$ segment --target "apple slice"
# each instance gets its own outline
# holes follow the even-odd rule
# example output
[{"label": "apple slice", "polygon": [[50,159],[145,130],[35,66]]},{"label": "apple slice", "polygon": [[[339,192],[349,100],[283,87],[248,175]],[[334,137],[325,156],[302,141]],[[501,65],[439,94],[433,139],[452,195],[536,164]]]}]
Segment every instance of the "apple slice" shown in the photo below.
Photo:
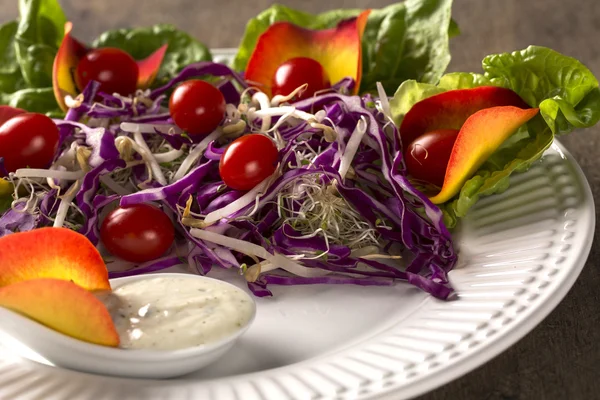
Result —
[{"label": "apple slice", "polygon": [[0,288],[0,306],[5,307],[28,317],[54,330],[74,338],[99,345],[115,347],[119,346],[119,337],[107,308],[91,293],[71,282],[58,279],[34,279],[16,283]]}]

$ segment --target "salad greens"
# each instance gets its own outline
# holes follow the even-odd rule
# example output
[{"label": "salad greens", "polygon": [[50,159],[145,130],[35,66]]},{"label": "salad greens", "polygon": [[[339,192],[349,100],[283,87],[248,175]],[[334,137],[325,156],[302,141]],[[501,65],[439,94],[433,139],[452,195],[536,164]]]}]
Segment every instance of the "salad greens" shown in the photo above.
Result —
[{"label": "salad greens", "polygon": [[168,44],[168,48],[153,86],[158,87],[166,83],[179,73],[183,68],[191,64],[203,61],[211,61],[212,57],[208,48],[203,44],[186,33],[169,24],[159,24],[145,28],[121,29],[105,32],[92,42],[93,48],[110,47],[115,47],[126,51],[138,61],[147,57],[164,44]]},{"label": "salad greens", "polygon": [[[53,62],[64,35],[64,25],[67,20],[57,0],[19,0],[19,19],[0,26],[0,103],[27,110],[57,116],[63,115],[55,99],[52,87],[52,76]],[[213,58],[207,47],[184,32],[166,24],[160,24],[147,28],[122,29],[105,32],[93,41],[92,47],[115,47],[127,51],[136,59],[143,59],[164,44],[169,45],[154,85],[156,87],[163,85],[188,65],[202,61],[209,61]]]},{"label": "salad greens", "polygon": [[[459,33],[458,26],[451,19],[452,0],[409,0],[376,10],[372,10],[367,22],[362,42],[362,57],[363,79],[360,92],[374,91],[377,82],[381,82],[385,90],[391,93],[405,80],[414,79],[428,83],[436,83],[445,70],[450,61],[449,38]],[[313,15],[276,4],[249,21],[237,54],[233,62],[233,67],[240,72],[244,70],[260,35],[266,31],[268,27],[277,22],[286,21],[310,29],[319,29],[332,28],[343,20],[358,15],[361,10],[332,10],[317,15]]]},{"label": "salad greens", "polygon": [[521,129],[482,165],[472,178],[465,183],[458,197],[442,206],[447,226],[453,227],[481,197],[504,191],[509,187],[509,177],[512,173],[525,171],[537,160],[552,143],[555,135],[567,134],[575,129],[593,126],[600,120],[600,91],[598,81],[590,71],[578,61],[547,48],[536,46],[531,46],[521,51],[487,56],[482,63],[484,74],[466,73],[451,73],[443,76],[437,86],[407,80],[400,86],[390,103],[395,123],[399,126],[403,116],[417,102],[433,95],[449,90],[471,88],[481,86],[498,86],[513,90],[532,107],[540,107],[540,115]]},{"label": "salad greens", "polygon": [[63,28],[66,18],[57,0],[19,0],[19,7],[20,17],[18,21],[12,21],[0,26],[0,103],[39,112],[59,113],[60,111],[52,90],[52,69],[54,58],[63,36]]}]

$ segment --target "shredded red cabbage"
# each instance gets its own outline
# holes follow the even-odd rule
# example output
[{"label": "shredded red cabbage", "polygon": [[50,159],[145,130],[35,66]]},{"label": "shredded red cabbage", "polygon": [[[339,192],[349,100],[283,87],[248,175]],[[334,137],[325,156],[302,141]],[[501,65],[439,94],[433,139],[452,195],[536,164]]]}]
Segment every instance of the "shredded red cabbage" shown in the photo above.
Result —
[{"label": "shredded red cabbage", "polygon": [[[199,274],[207,274],[214,266],[235,270],[244,275],[252,292],[259,297],[272,295],[269,285],[344,284],[382,286],[404,281],[444,300],[451,292],[447,275],[457,261],[450,234],[442,222],[442,212],[411,184],[406,176],[401,141],[394,125],[376,106],[377,98],[348,96],[356,82],[347,78],[334,85],[332,91],[297,103],[273,104],[268,107],[254,98],[256,90],[249,90],[242,76],[223,64],[204,62],[189,66],[163,87],[126,97],[98,92],[98,83],[90,82],[63,120],[55,120],[61,132],[60,146],[46,178],[9,175],[13,183],[22,189],[12,208],[0,216],[0,235],[52,225],[67,226],[84,234],[95,244],[99,243],[99,227],[106,214],[115,207],[150,202],[161,207],[172,218],[177,230],[177,243],[161,258],[141,265],[123,264],[109,273],[111,277],[150,273],[184,263]],[[174,125],[167,108],[167,94],[178,84],[189,78],[213,77],[229,105],[222,126],[210,136],[213,140],[185,135]],[[222,181],[219,174],[219,162],[227,143],[248,132],[260,132],[271,137],[279,147],[279,167],[275,174],[251,192],[232,191]],[[113,256],[106,256],[109,268],[120,263]],[[358,138],[353,149],[350,139]]]}]

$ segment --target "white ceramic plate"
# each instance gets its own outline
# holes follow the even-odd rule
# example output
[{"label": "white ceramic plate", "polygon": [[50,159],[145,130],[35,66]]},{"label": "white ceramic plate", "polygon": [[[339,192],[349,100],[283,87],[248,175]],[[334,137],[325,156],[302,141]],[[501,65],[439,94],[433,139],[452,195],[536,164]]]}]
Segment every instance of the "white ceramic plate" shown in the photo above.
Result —
[{"label": "white ceramic plate", "polygon": [[[433,389],[472,370],[506,349],[535,327],[564,297],[580,273],[590,250],[594,231],[595,215],[591,191],[582,172],[562,146],[555,144],[541,161],[525,174],[514,176],[509,190],[503,194],[481,200],[465,221],[456,239],[460,248],[459,265],[451,274],[451,280],[458,293],[458,300],[446,302],[436,300],[402,283],[394,287],[317,286],[291,287],[274,287],[275,298],[258,299],[257,321],[225,357],[206,369],[176,380],[162,381],[129,380],[90,375],[41,364],[15,355],[16,343],[0,343],[0,398],[60,400],[87,399],[203,399],[207,400],[398,399],[409,398]],[[239,277],[221,273],[217,275],[244,287]]]},{"label": "white ceramic plate", "polygon": [[[41,399],[48,400],[101,399],[305,400],[388,399],[398,400],[422,394],[466,373],[494,357],[528,333],[562,300],[577,278],[589,254],[594,232],[595,216],[592,194],[582,171],[560,144],[555,144],[541,161],[526,173],[514,176],[508,192],[480,200],[455,236],[460,249],[459,264],[449,276],[458,294],[458,300],[447,302],[439,301],[405,284],[389,287],[326,286],[272,287],[276,297],[257,300],[257,315],[253,326],[223,358],[205,369],[176,380],[154,381],[130,380],[91,375],[44,365],[45,361],[6,339],[0,342],[0,399]],[[221,271],[209,274],[245,287],[240,277]],[[233,50],[215,50],[221,61],[232,56]],[[32,361],[15,354],[26,354]]]}]

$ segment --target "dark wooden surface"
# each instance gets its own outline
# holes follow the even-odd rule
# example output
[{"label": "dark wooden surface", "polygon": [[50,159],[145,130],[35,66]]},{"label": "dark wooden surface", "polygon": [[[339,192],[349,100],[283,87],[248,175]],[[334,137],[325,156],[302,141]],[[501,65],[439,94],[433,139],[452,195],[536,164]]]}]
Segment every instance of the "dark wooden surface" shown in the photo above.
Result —
[{"label": "dark wooden surface", "polygon": [[[501,355],[467,375],[424,396],[419,400],[464,399],[508,400],[551,399],[600,400],[600,236],[596,235],[591,254],[583,272],[573,288],[556,310],[528,335]],[[600,0],[455,0],[453,15],[461,27],[462,35],[453,39],[451,71],[480,71],[480,61],[486,54],[520,49],[532,44],[548,46],[579,59],[600,77]],[[140,26],[162,22],[172,23],[187,31],[211,47],[235,47],[240,39],[247,20],[273,2],[262,0],[229,0],[216,2],[203,0],[86,0],[61,0],[69,19],[74,22],[76,36],[87,40],[110,28]],[[561,140],[575,157],[586,174],[596,199],[600,193],[600,126],[583,132],[577,132]],[[392,2],[381,0],[346,1],[342,0],[282,0],[281,3],[310,12],[342,7],[363,8],[378,8]],[[16,0],[0,0],[0,21],[11,19],[16,15]]]}]

